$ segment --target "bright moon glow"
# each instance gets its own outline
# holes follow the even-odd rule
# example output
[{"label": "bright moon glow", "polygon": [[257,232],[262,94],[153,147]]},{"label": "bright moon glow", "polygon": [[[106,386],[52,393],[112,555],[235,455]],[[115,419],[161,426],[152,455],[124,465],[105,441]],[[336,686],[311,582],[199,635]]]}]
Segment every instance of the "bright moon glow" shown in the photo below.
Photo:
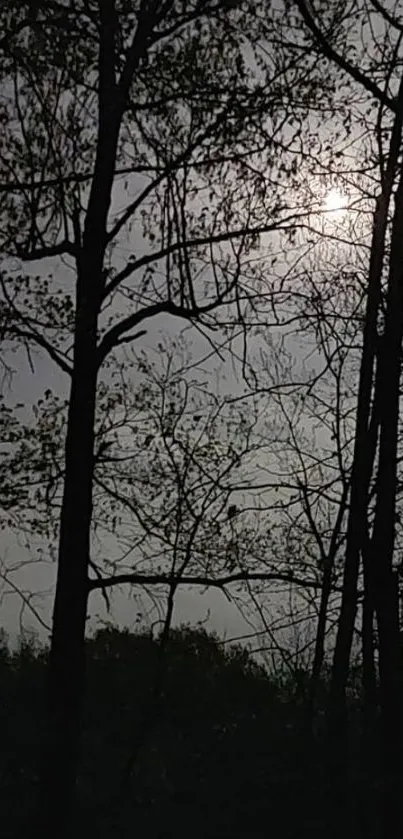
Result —
[{"label": "bright moon glow", "polygon": [[339,213],[345,210],[347,205],[346,197],[339,191],[335,189],[331,189],[326,196],[324,205],[326,211],[335,213],[335,212]]}]

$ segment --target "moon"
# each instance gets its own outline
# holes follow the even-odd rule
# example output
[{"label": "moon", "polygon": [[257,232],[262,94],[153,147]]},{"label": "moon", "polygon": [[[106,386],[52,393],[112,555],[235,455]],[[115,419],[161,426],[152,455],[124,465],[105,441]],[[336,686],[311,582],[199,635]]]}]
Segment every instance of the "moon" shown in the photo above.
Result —
[{"label": "moon", "polygon": [[334,213],[340,213],[344,211],[347,206],[347,202],[346,198],[341,191],[334,188],[330,190],[327,194],[325,198],[324,204],[324,208],[327,212]]}]

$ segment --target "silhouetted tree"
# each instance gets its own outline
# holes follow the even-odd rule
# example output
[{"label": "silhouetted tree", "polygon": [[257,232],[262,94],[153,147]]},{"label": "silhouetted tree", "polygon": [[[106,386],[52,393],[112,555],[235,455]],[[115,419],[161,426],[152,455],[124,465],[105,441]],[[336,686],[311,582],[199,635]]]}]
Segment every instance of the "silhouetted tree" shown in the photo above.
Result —
[{"label": "silhouetted tree", "polygon": [[[338,4],[321,4],[314,8],[303,0],[296,0],[295,4],[305,28],[304,37],[340,78],[347,79],[351,91],[357,87],[367,94],[368,105],[366,130],[372,132],[373,159],[376,170],[376,189],[368,270],[367,302],[363,328],[363,341],[358,392],[356,430],[352,470],[343,595],[334,660],[331,689],[332,725],[335,729],[335,743],[339,737],[357,604],[357,586],[361,557],[365,558],[363,567],[366,584],[366,657],[370,656],[371,614],[375,609],[379,639],[380,694],[383,724],[384,835],[388,836],[401,821],[399,768],[401,747],[400,722],[401,681],[398,660],[399,623],[396,575],[393,568],[396,519],[396,500],[398,469],[398,434],[403,316],[401,291],[402,285],[401,223],[402,205],[402,175],[403,85],[401,69],[401,19],[381,3],[354,3],[345,15]],[[363,39],[363,54],[358,62],[356,57],[357,26],[382,34]],[[368,516],[371,483],[375,479],[375,499],[373,515]]]},{"label": "silhouetted tree", "polygon": [[[31,359],[32,346],[46,353],[70,379],[58,555],[58,568],[49,669],[49,720],[43,770],[42,829],[43,836],[68,835],[80,738],[80,709],[84,672],[84,633],[87,613],[97,391],[101,367],[106,371],[109,353],[140,338],[151,318],[162,313],[208,330],[223,329],[229,338],[235,323],[246,323],[254,313],[264,275],[247,258],[259,235],[294,225],[296,217],[306,218],[306,209],[283,201],[282,169],[278,164],[278,143],[287,148],[282,80],[266,54],[271,27],[265,8],[249,2],[229,3],[224,0],[184,3],[173,0],[98,0],[33,4],[17,0],[0,11],[0,44],[4,95],[0,116],[5,131],[0,164],[2,225],[0,245],[3,255],[14,258],[1,277],[2,313],[6,339],[24,344]],[[299,132],[299,117],[290,123],[291,134]],[[33,264],[41,266],[37,277],[30,273]],[[290,172],[296,171],[290,154]]]}]

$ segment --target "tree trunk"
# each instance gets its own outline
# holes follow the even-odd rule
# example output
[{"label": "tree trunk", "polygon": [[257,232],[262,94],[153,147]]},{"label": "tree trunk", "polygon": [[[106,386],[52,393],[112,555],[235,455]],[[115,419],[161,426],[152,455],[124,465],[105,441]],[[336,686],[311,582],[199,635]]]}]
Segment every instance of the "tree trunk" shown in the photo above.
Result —
[{"label": "tree trunk", "polygon": [[402,695],[399,654],[399,634],[397,580],[397,575],[391,571],[387,574],[379,592],[377,612],[379,639],[380,697],[381,708],[382,784],[382,836],[386,839],[395,833],[401,831],[402,823],[401,797],[402,793],[401,742],[401,699]]},{"label": "tree trunk", "polygon": [[360,755],[360,778],[359,791],[361,834],[364,839],[376,835],[375,831],[378,820],[379,807],[377,777],[377,762],[375,758],[379,751],[378,724],[377,686],[375,662],[374,627],[374,594],[371,544],[367,525],[365,537],[365,545],[362,552],[364,576],[364,595],[362,609],[362,688],[363,694],[361,714]]},{"label": "tree trunk", "polygon": [[323,664],[325,649],[326,629],[328,608],[332,587],[332,577],[338,546],[338,541],[342,524],[346,509],[348,494],[348,484],[345,482],[339,508],[333,530],[328,552],[327,557],[323,559],[323,575],[321,595],[315,644],[314,659],[311,674],[309,689],[308,712],[309,717],[312,723],[314,713],[319,682]]},{"label": "tree trunk", "polygon": [[325,564],[323,577],[315,644],[314,657],[309,686],[309,699],[308,704],[309,712],[309,716],[312,722],[314,714],[320,677],[323,663],[325,647],[326,628],[328,607],[331,592],[332,570],[332,566],[328,559]]},{"label": "tree trunk", "polygon": [[401,124],[400,118],[396,118],[390,144],[388,167],[374,214],[367,302],[364,325],[362,354],[359,378],[355,437],[350,487],[350,504],[348,520],[342,598],[331,677],[327,718],[328,724],[328,744],[330,804],[334,811],[340,813],[340,820],[335,819],[332,827],[334,836],[338,837],[343,826],[343,821],[348,815],[349,807],[346,801],[348,757],[346,691],[357,605],[357,595],[360,558],[365,542],[369,488],[373,471],[375,448],[373,442],[374,430],[371,414],[375,362],[378,351],[378,336],[377,325],[381,294],[381,284],[389,206],[394,179],[396,162],[400,146]]},{"label": "tree trunk", "polygon": [[[375,721],[377,705],[377,691],[375,661],[374,634],[375,601],[373,549],[370,534],[370,528],[367,509],[362,549],[364,592],[362,611],[362,643],[363,665],[362,681],[363,695],[363,720],[366,739],[371,740]],[[369,431],[369,440],[368,445],[371,458],[373,472],[377,449],[380,424],[380,404],[382,387],[380,376],[380,370],[381,366],[378,351],[377,366],[375,380],[375,389],[372,413]]]},{"label": "tree trunk", "polygon": [[374,602],[373,579],[373,569],[371,569],[371,547],[369,538],[366,537],[366,545],[363,551],[364,583],[364,595],[362,611],[362,635],[363,669],[362,681],[363,693],[363,707],[364,717],[368,717],[368,721],[373,718],[377,703],[376,690],[376,677],[374,653]]},{"label": "tree trunk", "polygon": [[90,530],[91,526],[94,428],[96,389],[96,337],[97,307],[92,299],[85,296],[80,287],[85,284],[79,281],[77,307],[74,367],[69,405],[65,463],[65,483],[61,517],[58,572],[54,609],[52,639],[48,675],[48,724],[43,761],[40,820],[42,837],[68,837],[70,828],[79,754],[81,705],[84,677],[84,650],[88,592],[87,570],[90,551]]},{"label": "tree trunk", "polygon": [[330,728],[336,731],[344,717],[345,694],[357,604],[357,590],[360,556],[365,536],[366,514],[369,486],[373,469],[374,449],[372,439],[373,429],[370,424],[371,399],[374,381],[374,370],[378,338],[377,326],[381,292],[381,286],[389,208],[400,152],[403,111],[403,82],[402,78],[397,98],[398,105],[390,138],[386,170],[382,176],[381,195],[377,198],[372,230],[371,253],[369,268],[367,304],[365,315],[361,362],[358,389],[357,412],[350,492],[350,509],[348,518],[342,601],[334,655],[329,704]]},{"label": "tree trunk", "polygon": [[399,182],[395,197],[395,209],[392,228],[387,308],[380,360],[380,436],[377,484],[377,498],[372,541],[375,607],[378,626],[382,748],[383,754],[383,824],[384,836],[390,836],[393,824],[397,829],[400,823],[400,707],[401,696],[399,650],[399,613],[397,575],[393,570],[395,530],[399,412],[400,400],[401,357],[403,328],[403,167],[401,169]]},{"label": "tree trunk", "polygon": [[49,715],[42,772],[40,834],[43,839],[66,839],[70,835],[80,748],[81,726],[81,706],[84,687],[85,634],[88,594],[88,564],[90,556],[94,454],[94,430],[98,366],[97,341],[98,319],[104,287],[104,256],[107,243],[107,223],[115,170],[119,131],[127,92],[138,55],[134,50],[130,68],[126,65],[123,73],[125,85],[117,88],[115,70],[115,0],[104,0],[99,5],[100,20],[99,75],[98,109],[99,115],[96,157],[82,240],[78,236],[76,313],[74,339],[74,361],[68,415],[65,464],[65,477],[60,530],[58,568],[48,680]]},{"label": "tree trunk", "polygon": [[380,287],[384,255],[385,239],[390,192],[378,199],[374,217],[368,293],[364,327],[362,355],[360,370],[355,437],[350,489],[350,503],[348,519],[342,598],[331,679],[328,716],[331,739],[336,744],[340,741],[345,721],[345,693],[348,675],[357,604],[357,592],[360,558],[366,526],[366,515],[369,486],[373,467],[373,459],[369,436],[370,418],[375,362],[377,347],[377,323],[380,300]]},{"label": "tree trunk", "polygon": [[399,106],[396,113],[390,139],[386,171],[382,177],[381,193],[377,200],[373,223],[367,299],[363,335],[363,342],[358,391],[356,425],[350,491],[350,506],[348,522],[342,601],[337,634],[330,690],[329,715],[330,730],[334,732],[336,743],[343,727],[346,684],[347,680],[356,611],[360,554],[365,536],[366,512],[369,486],[373,469],[373,454],[372,429],[370,425],[371,400],[374,381],[374,370],[378,339],[377,326],[389,207],[400,153],[403,110],[403,82],[402,78],[397,99]]}]

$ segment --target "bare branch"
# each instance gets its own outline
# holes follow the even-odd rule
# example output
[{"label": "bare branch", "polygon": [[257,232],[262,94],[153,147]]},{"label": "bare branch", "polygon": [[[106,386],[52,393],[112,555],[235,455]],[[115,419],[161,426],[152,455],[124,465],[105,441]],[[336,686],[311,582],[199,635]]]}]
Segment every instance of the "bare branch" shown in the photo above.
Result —
[{"label": "bare branch", "polygon": [[38,248],[34,248],[31,250],[26,250],[22,247],[18,245],[16,248],[17,255],[23,262],[34,261],[61,256],[69,255],[75,258],[77,257],[77,250],[73,242],[66,240],[56,245],[51,245]]},{"label": "bare branch", "polygon": [[383,6],[379,0],[369,0],[377,12],[379,12],[386,21],[393,27],[399,31],[403,33],[403,22],[396,19],[388,9]]},{"label": "bare branch", "polygon": [[41,616],[37,609],[33,606],[31,601],[33,596],[33,594],[26,595],[19,586],[11,580],[7,572],[0,571],[0,576],[4,581],[12,590],[15,594],[19,596],[26,608],[28,608],[40,625],[49,632],[51,631],[51,627]]},{"label": "bare branch", "polygon": [[[283,582],[320,591],[321,585],[319,580],[311,580],[294,575],[280,572],[251,572],[241,571],[218,578],[200,575],[179,575],[175,580],[177,586],[191,586],[210,587],[223,589],[228,585],[245,582],[262,582],[266,581]],[[101,579],[88,579],[88,587],[90,591],[109,588],[115,585],[172,585],[172,574],[142,574],[128,572]]]},{"label": "bare branch", "polygon": [[209,304],[192,309],[185,306],[178,305],[169,300],[151,305],[141,310],[136,312],[119,322],[106,333],[98,347],[97,362],[99,367],[107,355],[113,348],[122,343],[130,340],[134,340],[144,334],[144,331],[140,331],[130,338],[122,336],[126,333],[134,328],[144,321],[162,313],[169,314],[190,321],[210,312],[216,309],[226,301],[228,290],[226,290],[225,295]]},{"label": "bare branch", "polygon": [[[243,227],[219,233],[196,237],[186,242],[186,246],[188,250],[202,246],[225,243],[238,239],[245,239],[249,237],[254,237],[275,231],[288,229],[292,224],[293,230],[302,229],[305,225],[297,223],[301,220],[312,217],[312,210],[294,213],[279,220],[267,224]],[[105,288],[104,297],[110,294],[126,279],[136,271],[171,254],[183,249],[183,241],[177,241],[157,251],[146,255],[138,259],[129,260],[128,265],[107,284]]]},{"label": "bare branch", "polygon": [[[7,193],[33,191],[38,189],[58,187],[62,185],[73,185],[90,182],[95,174],[91,171],[83,173],[72,173],[68,175],[52,178],[45,178],[40,180],[24,181],[19,182],[15,181],[10,181],[0,182],[0,193]],[[120,168],[115,169],[115,177],[119,177],[128,176],[132,174],[143,174],[157,171],[157,167],[153,165],[140,165]]]},{"label": "bare branch", "polygon": [[44,336],[36,332],[31,326],[28,332],[22,329],[17,326],[13,326],[12,329],[13,334],[24,340],[35,343],[42,348],[45,349],[49,356],[59,367],[63,372],[70,376],[72,375],[72,367],[60,354]]}]

